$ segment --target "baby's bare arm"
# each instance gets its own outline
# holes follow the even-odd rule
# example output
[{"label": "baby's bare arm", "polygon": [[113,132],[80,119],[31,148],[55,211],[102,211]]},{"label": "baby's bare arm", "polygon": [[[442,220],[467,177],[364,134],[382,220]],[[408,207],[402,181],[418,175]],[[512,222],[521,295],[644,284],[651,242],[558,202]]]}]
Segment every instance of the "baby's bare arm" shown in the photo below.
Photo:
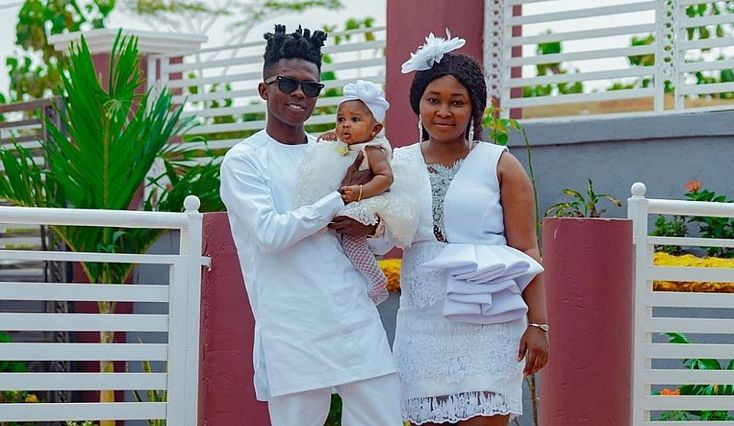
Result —
[{"label": "baby's bare arm", "polygon": [[363,185],[361,189],[359,185],[352,185],[343,187],[341,191],[345,202],[357,201],[384,193],[391,185],[393,181],[393,176],[391,168],[385,152],[381,149],[377,147],[367,147],[365,150],[368,160],[368,164],[374,176],[371,180]]},{"label": "baby's bare arm", "polygon": [[385,151],[377,147],[370,146],[365,149],[368,160],[369,167],[375,175],[371,181],[364,185],[363,192],[363,198],[366,198],[381,194],[388,190],[393,183],[394,179],[391,167]]}]

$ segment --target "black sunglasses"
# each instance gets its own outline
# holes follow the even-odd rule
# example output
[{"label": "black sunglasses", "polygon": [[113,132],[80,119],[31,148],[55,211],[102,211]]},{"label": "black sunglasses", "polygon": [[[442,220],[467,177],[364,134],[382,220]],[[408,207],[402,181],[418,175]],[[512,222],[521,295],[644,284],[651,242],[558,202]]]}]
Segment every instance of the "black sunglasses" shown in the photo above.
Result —
[{"label": "black sunglasses", "polygon": [[277,81],[279,90],[286,94],[291,94],[300,86],[304,94],[308,97],[318,97],[321,91],[324,87],[324,84],[311,81],[303,81],[289,77],[283,76],[274,76],[264,81],[267,86]]}]

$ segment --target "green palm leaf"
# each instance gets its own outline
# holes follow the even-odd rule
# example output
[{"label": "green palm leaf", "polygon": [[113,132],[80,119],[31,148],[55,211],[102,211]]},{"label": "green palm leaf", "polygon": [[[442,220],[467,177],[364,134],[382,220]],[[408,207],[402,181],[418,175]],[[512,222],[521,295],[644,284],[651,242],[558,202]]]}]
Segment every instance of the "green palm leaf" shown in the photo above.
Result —
[{"label": "green palm leaf", "polygon": [[[48,122],[50,140],[47,146],[51,179],[67,207],[123,210],[129,208],[156,158],[164,149],[170,138],[182,132],[190,125],[191,120],[180,120],[181,107],[172,108],[172,95],[165,90],[153,100],[150,92],[140,95],[138,91],[141,85],[139,52],[136,38],[117,34],[110,57],[108,88],[103,88],[99,82],[90,51],[83,36],[80,43],[73,45],[66,59],[66,71],[62,78],[65,91],[63,106],[59,112],[61,127]],[[136,253],[144,252],[161,234],[153,230],[125,230],[102,228],[55,227],[62,239],[75,251],[96,251]],[[123,282],[130,273],[132,265],[104,265],[91,263],[82,265],[91,282]]]}]

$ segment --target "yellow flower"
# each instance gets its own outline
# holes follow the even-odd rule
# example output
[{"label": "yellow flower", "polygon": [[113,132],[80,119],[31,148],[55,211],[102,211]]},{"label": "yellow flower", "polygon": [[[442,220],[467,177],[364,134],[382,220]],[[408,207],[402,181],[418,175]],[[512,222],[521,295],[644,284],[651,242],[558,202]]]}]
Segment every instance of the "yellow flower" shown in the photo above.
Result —
[{"label": "yellow flower", "polygon": [[391,259],[381,259],[377,261],[379,265],[385,274],[388,280],[387,289],[391,292],[400,291],[400,279],[401,259],[397,258],[393,258]]},{"label": "yellow flower", "polygon": [[29,394],[25,396],[24,402],[29,403],[37,403],[39,402],[38,397],[34,394]]},{"label": "yellow flower", "polygon": [[[713,257],[704,257],[702,258],[689,254],[678,256],[671,255],[663,252],[656,252],[653,257],[653,263],[658,266],[691,267],[734,268],[734,259],[728,259]],[[654,291],[702,292],[723,293],[734,293],[734,283],[706,282],[683,282],[661,281],[654,281]]]}]

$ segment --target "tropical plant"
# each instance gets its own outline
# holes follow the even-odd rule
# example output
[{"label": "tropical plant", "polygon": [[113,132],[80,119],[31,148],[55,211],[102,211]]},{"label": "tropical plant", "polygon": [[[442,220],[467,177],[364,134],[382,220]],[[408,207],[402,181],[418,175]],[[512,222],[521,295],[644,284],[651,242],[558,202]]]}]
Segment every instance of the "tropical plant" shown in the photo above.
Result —
[{"label": "tropical plant", "polygon": [[[661,414],[660,420],[695,421],[721,421],[734,420],[734,416],[730,415],[727,410],[678,410],[674,411],[668,411]],[[680,386],[675,392],[676,395],[694,395],[703,396],[734,395],[734,384],[728,384],[724,385],[718,384],[692,384]],[[725,368],[717,359],[703,359],[696,358],[682,360],[685,368],[696,370],[734,370],[734,359],[730,360]],[[690,344],[689,340],[684,334],[678,333],[666,333],[670,343],[679,344]]]},{"label": "tropical plant", "polygon": [[562,190],[563,194],[571,198],[571,201],[557,203],[548,208],[545,213],[546,216],[567,217],[586,217],[597,218],[602,216],[607,211],[604,209],[599,209],[600,202],[605,200],[618,207],[622,207],[622,201],[609,194],[595,192],[591,178],[587,180],[588,182],[585,194],[567,188]]},{"label": "tropical plant", "polygon": [[[661,215],[656,219],[653,230],[651,233],[652,236],[675,237],[682,237],[686,236],[688,229],[685,218],[682,216],[673,216],[669,222],[666,217]],[[680,255],[683,251],[681,246],[673,245],[656,245],[654,250],[664,252],[673,255]]]},{"label": "tropical plant", "polygon": [[[723,217],[708,217],[696,216],[688,219],[688,222],[697,224],[702,237],[705,238],[728,239],[734,239],[734,220]],[[685,187],[687,191],[684,195],[688,200],[695,201],[713,202],[722,203],[729,203],[733,202],[725,196],[703,188],[700,180],[693,180],[686,183]],[[727,247],[709,247],[705,249],[709,256],[722,257],[734,257],[734,249]]]},{"label": "tropical plant", "polygon": [[[154,100],[149,92],[139,96],[136,91],[141,86],[140,61],[136,38],[123,36],[118,32],[110,55],[108,89],[103,88],[98,80],[90,52],[84,38],[72,47],[67,57],[62,78],[64,92],[63,107],[59,111],[61,127],[47,121],[49,139],[45,145],[48,169],[41,169],[34,165],[30,154],[18,146],[15,155],[9,150],[0,151],[6,174],[0,176],[0,196],[20,206],[64,207],[123,210],[131,206],[155,159],[164,149],[169,139],[185,130],[190,120],[180,118],[181,107],[173,108],[171,94],[163,90]],[[162,234],[162,230],[51,226],[51,230],[73,251],[83,252],[142,253]],[[84,262],[81,266],[89,283],[123,283],[127,281],[134,265]],[[106,314],[115,312],[115,302],[98,302],[98,312]],[[114,332],[101,331],[100,342],[111,343],[114,339]],[[114,402],[114,392],[102,391],[99,396],[102,402]],[[111,361],[100,361],[100,372],[112,372],[114,368]]]},{"label": "tropical plant", "polygon": [[26,0],[19,11],[15,35],[18,53],[5,58],[9,74],[9,101],[14,102],[42,98],[51,94],[62,94],[60,66],[63,60],[63,54],[48,43],[48,36],[61,33],[103,28],[107,18],[115,6],[115,0]]},{"label": "tropical plant", "polygon": [[215,159],[211,158],[205,163],[192,165],[170,159],[164,160],[165,173],[147,182],[152,192],[145,203],[145,210],[178,211],[183,204],[185,198],[191,194],[196,194],[201,203],[199,210],[209,212],[226,210],[219,193],[219,188],[221,180],[220,173],[220,168]]}]

